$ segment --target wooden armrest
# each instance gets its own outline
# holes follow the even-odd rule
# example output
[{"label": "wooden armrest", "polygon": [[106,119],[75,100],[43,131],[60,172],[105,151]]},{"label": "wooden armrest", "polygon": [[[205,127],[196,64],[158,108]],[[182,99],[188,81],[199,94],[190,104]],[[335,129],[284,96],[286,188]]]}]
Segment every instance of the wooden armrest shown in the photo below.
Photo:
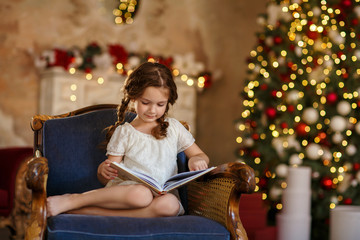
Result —
[{"label": "wooden armrest", "polygon": [[32,192],[32,201],[31,212],[28,226],[26,230],[25,239],[28,240],[36,240],[43,239],[44,237],[46,226],[46,200],[47,196],[46,191],[46,186],[48,174],[48,162],[46,158],[42,157],[35,157],[28,161],[27,166],[27,170],[25,178],[28,187]]},{"label": "wooden armrest", "polygon": [[215,220],[225,226],[231,234],[231,238],[234,239],[243,240],[248,239],[245,229],[244,229],[239,216],[239,204],[241,193],[252,193],[255,189],[255,181],[254,170],[246,164],[236,162],[221,165],[212,171],[203,178],[198,181],[191,182],[188,187],[188,204],[190,214],[202,216]]}]

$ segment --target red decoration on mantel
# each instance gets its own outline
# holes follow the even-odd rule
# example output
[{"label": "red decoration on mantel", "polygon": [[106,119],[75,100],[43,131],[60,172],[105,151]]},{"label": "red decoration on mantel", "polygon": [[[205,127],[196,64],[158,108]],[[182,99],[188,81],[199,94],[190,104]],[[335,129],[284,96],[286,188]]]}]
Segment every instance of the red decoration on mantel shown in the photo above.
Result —
[{"label": "red decoration on mantel", "polygon": [[53,51],[53,55],[54,54],[52,59],[47,59],[47,67],[51,67],[60,66],[67,70],[69,69],[69,65],[75,60],[74,56],[69,52],[68,51],[57,48],[56,47]]},{"label": "red decoration on mantel", "polygon": [[122,63],[123,65],[127,63],[128,58],[128,54],[124,47],[118,44],[112,44],[114,45],[109,45],[108,48],[110,54],[113,58],[113,64],[115,65],[118,63]]},{"label": "red decoration on mantel", "polygon": [[161,58],[157,61],[160,63],[170,68],[173,63],[173,61],[174,61],[172,57],[167,57],[169,58]]},{"label": "red decoration on mantel", "polygon": [[205,80],[204,84],[204,88],[210,88],[212,85],[212,78],[210,73],[205,73],[203,76]]},{"label": "red decoration on mantel", "polygon": [[[92,73],[94,69],[98,68],[102,70],[111,67],[119,74],[125,75],[142,63],[148,61],[154,61],[165,65],[172,71],[176,69],[179,75],[180,76],[184,75],[192,79],[193,81],[186,83],[190,86],[196,85],[198,89],[211,88],[213,81],[213,77],[211,73],[205,69],[202,63],[199,63],[200,67],[198,66],[191,70],[191,66],[198,62],[187,63],[189,67],[184,67],[182,62],[187,60],[180,55],[177,62],[173,57],[154,56],[150,54],[146,53],[139,54],[139,53],[128,52],[121,44],[110,44],[107,46],[107,50],[103,50],[96,42],[89,44],[83,51],[76,47],[66,50],[56,48],[49,50],[45,50],[39,58],[38,57],[37,67],[41,68],[62,67],[66,70],[72,70],[69,72],[73,73],[77,70],[87,73]],[[217,78],[221,73],[216,75]],[[108,60],[110,55],[110,62]]]}]

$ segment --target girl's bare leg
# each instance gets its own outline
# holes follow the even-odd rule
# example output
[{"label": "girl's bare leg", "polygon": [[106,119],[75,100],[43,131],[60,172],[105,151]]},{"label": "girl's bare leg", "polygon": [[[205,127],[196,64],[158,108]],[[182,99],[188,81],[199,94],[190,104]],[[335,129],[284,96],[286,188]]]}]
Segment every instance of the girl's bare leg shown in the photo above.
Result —
[{"label": "girl's bare leg", "polygon": [[146,187],[142,185],[127,185],[125,186],[115,186],[106,188],[102,188],[79,194],[67,194],[49,197],[48,196],[47,203],[47,208],[48,216],[54,216],[64,212],[89,206],[112,209],[126,209],[143,208],[149,206],[153,200],[153,196],[151,191]]},{"label": "girl's bare leg", "polygon": [[135,217],[159,217],[176,216],[179,212],[180,206],[179,201],[174,195],[169,193],[169,194],[164,195],[154,198],[150,205],[146,207],[142,208],[132,209],[112,209],[96,207],[86,207],[70,211],[67,213],[82,214],[91,215],[112,216]]}]

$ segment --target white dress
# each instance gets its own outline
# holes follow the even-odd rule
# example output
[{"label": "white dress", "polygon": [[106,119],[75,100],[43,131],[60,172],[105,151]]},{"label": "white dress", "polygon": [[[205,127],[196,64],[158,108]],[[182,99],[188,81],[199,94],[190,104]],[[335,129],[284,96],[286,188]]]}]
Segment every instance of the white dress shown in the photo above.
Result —
[{"label": "white dress", "polygon": [[[116,128],[107,146],[107,155],[120,156],[124,156],[121,164],[122,164],[131,169],[148,175],[157,180],[161,184],[165,183],[166,180],[178,172],[177,165],[177,154],[183,151],[192,145],[195,141],[191,134],[180,122],[173,118],[167,118],[169,125],[167,129],[167,136],[162,139],[157,139],[151,135],[143,133],[137,130],[129,123],[125,123]],[[109,181],[106,187],[122,184],[131,184],[131,182],[116,178]]]}]

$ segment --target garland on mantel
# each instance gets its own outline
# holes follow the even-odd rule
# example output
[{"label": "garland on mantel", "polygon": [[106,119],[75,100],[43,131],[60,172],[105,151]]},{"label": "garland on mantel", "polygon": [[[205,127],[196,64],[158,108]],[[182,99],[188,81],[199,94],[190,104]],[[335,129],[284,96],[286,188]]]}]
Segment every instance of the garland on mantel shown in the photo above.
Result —
[{"label": "garland on mantel", "polygon": [[37,68],[45,69],[59,67],[73,74],[80,71],[86,74],[87,78],[91,78],[93,73],[99,75],[107,75],[115,73],[123,75],[129,74],[138,66],[144,62],[149,61],[162,63],[171,69],[175,77],[179,77],[190,86],[196,86],[200,90],[211,87],[212,79],[211,73],[205,70],[205,65],[195,60],[194,54],[190,53],[183,55],[176,55],[172,57],[157,56],[147,53],[142,54],[129,52],[120,44],[109,44],[106,49],[101,47],[96,43],[92,43],[82,50],[76,47],[70,49],[56,48],[44,51],[36,61]]}]

